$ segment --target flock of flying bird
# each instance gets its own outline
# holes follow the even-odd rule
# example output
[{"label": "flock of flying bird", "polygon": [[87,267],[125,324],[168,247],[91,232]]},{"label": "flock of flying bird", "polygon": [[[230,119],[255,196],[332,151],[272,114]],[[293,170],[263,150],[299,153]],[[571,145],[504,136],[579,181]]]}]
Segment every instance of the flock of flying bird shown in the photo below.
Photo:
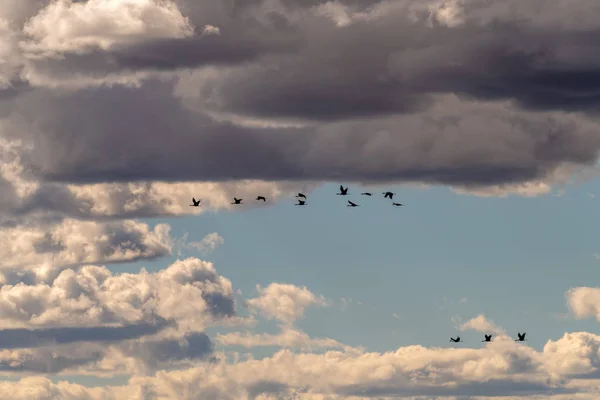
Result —
[{"label": "flock of flying bird", "polygon": [[[526,341],[525,336],[526,336],[526,332],[522,333],[518,332],[518,339],[515,339],[516,342],[521,342]],[[455,338],[450,337],[450,341],[456,343],[460,343],[458,342],[464,343],[464,341],[461,341],[460,335]],[[485,334],[485,340],[481,341],[483,342],[491,342],[492,336],[492,334],[489,335]]]},{"label": "flock of flying bird", "polygon": [[[301,192],[296,195],[297,201],[296,206],[305,206],[306,204],[307,196]],[[340,191],[337,195],[347,196],[349,188],[342,185],[340,187]],[[518,332],[518,338],[514,341],[520,342],[525,341],[526,332],[522,333]],[[387,191],[388,192],[383,192],[384,198],[388,198],[392,200],[395,193]],[[193,204],[189,206],[199,207],[202,200],[193,198],[192,199]],[[242,204],[243,199],[234,197],[232,205],[238,205]],[[459,336],[455,338],[450,337],[450,341],[456,343],[464,343]],[[488,335],[486,333],[485,338],[482,342],[492,342],[492,334]],[[261,201],[266,202],[267,198],[260,195],[256,197],[256,201]],[[361,206],[349,200],[348,201],[348,207],[356,207]],[[371,196],[374,193],[364,192],[360,195]],[[392,206],[403,206],[403,204],[394,202],[393,201]]]},{"label": "flock of flying bird", "polygon": [[[304,193],[299,193],[296,195],[297,201],[296,206],[303,206],[307,205],[306,201],[307,197]],[[342,185],[340,187],[340,192],[336,194],[344,196],[348,195],[349,188]],[[195,207],[200,207],[201,200],[199,199],[192,198],[192,203],[194,203],[189,205]],[[395,193],[387,191],[388,192],[383,192],[384,198],[388,198],[392,201]],[[232,205],[238,205],[242,204],[243,199],[234,197]],[[348,200],[348,207],[356,207],[360,206],[360,205]],[[267,198],[264,196],[257,196],[256,201],[261,201],[266,202]],[[393,206],[404,206],[403,204],[395,202],[391,202]],[[364,192],[360,195],[370,196],[374,194],[369,192]]]}]

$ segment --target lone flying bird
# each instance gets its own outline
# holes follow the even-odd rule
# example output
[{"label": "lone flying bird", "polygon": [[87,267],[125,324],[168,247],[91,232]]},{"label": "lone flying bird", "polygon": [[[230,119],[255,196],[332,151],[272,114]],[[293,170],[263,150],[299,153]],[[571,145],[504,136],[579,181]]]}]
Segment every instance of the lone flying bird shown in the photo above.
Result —
[{"label": "lone flying bird", "polygon": [[485,335],[485,340],[481,341],[484,342],[491,342],[492,336],[492,334],[489,335],[485,334],[484,337]]},{"label": "lone flying bird", "polygon": [[307,198],[306,195],[305,195],[302,193],[298,193],[296,197],[302,198],[306,199]]},{"label": "lone flying bird", "polygon": [[382,193],[384,194],[384,198],[394,199],[393,198],[393,197],[395,193],[389,192],[390,191]]},{"label": "lone flying bird", "polygon": [[243,199],[238,199],[234,197],[234,203],[230,203],[233,204],[241,204],[241,203]]},{"label": "lone flying bird", "polygon": [[393,202],[392,205],[395,206],[405,206],[403,204],[399,203],[397,203]]},{"label": "lone flying bird", "polygon": [[259,196],[255,199],[258,201],[263,200],[261,201],[266,202],[266,197],[262,196]]},{"label": "lone flying bird", "polygon": [[344,188],[343,185],[340,185],[340,193],[337,193],[337,195],[347,195],[348,193],[348,187]]},{"label": "lone flying bird", "polygon": [[296,200],[298,201],[298,203],[294,205],[299,206],[304,206],[306,205],[306,201],[302,200],[298,200],[300,199]]},{"label": "lone flying bird", "polygon": [[[455,339],[451,337],[450,340],[451,342],[455,342],[456,343],[461,342],[461,340],[459,336],[457,336],[456,339]],[[464,341],[463,342],[464,344]]]},{"label": "lone flying bird", "polygon": [[356,204],[349,200],[348,201],[349,204],[346,206],[351,207],[355,207],[360,206]]},{"label": "lone flying bird", "polygon": [[193,198],[192,199],[193,204],[189,206],[197,207],[200,206],[201,199],[195,200],[197,199]]},{"label": "lone flying bird", "polygon": [[519,342],[526,341],[525,336],[526,336],[526,332],[521,333],[523,334],[519,333],[518,334],[518,339],[514,340]]},{"label": "lone flying bird", "polygon": [[361,195],[372,196],[372,193],[366,192],[362,193],[361,194]]}]

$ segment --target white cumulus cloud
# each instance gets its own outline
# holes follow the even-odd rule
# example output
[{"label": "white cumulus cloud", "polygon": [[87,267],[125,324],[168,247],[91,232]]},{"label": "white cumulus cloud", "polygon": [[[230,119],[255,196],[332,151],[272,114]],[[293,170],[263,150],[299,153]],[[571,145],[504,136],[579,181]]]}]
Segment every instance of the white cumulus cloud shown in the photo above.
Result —
[{"label": "white cumulus cloud", "polygon": [[300,287],[290,284],[272,283],[264,288],[257,286],[259,292],[259,296],[248,300],[247,304],[251,310],[261,313],[269,318],[278,320],[289,324],[302,317],[306,308],[310,306],[317,305],[324,306],[328,304],[324,297],[315,295],[305,287]]},{"label": "white cumulus cloud", "polygon": [[193,27],[188,19],[183,16],[173,1],[138,0],[90,0],[83,2],[74,2],[70,0],[54,0],[26,22],[23,32],[32,39],[22,43],[25,50],[32,55],[50,56],[66,52],[80,53],[96,48],[106,50],[117,44],[160,38],[182,38],[193,34]]}]

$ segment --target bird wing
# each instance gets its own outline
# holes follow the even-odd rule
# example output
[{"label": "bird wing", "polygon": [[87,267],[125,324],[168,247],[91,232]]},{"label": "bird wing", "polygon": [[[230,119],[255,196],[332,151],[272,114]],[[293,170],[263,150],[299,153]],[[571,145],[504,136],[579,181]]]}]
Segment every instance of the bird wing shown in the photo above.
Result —
[{"label": "bird wing", "polygon": [[351,201],[348,200],[348,203],[353,206],[356,206],[356,204]]}]

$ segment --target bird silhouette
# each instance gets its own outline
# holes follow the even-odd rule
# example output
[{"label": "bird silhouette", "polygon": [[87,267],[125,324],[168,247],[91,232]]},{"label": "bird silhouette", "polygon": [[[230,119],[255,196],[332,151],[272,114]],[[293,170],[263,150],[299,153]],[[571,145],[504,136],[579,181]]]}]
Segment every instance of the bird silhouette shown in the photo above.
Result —
[{"label": "bird silhouette", "polygon": [[368,192],[363,192],[365,193],[361,193],[361,195],[372,196],[372,193]]},{"label": "bird silhouette", "polygon": [[389,192],[385,192],[381,193],[384,194],[384,198],[394,199],[393,198],[393,197],[395,193],[390,192],[388,191]]},{"label": "bird silhouette", "polygon": [[298,200],[300,199],[296,200],[298,201],[298,203],[294,205],[299,206],[304,206],[306,205],[306,201],[302,200]]},{"label": "bird silhouette", "polygon": [[343,185],[340,185],[340,193],[337,193],[337,195],[347,195],[348,193],[348,187],[344,188]]},{"label": "bird silhouette", "polygon": [[349,204],[346,206],[351,207],[355,207],[360,206],[356,204],[349,200],[348,201]]},{"label": "bird silhouette", "polygon": [[486,339],[481,342],[491,342],[492,336],[492,334],[489,335],[485,334],[484,333],[485,338]]},{"label": "bird silhouette", "polygon": [[[455,342],[456,343],[461,342],[461,338],[458,336],[457,335],[456,339],[455,339],[451,337],[450,340],[451,342]],[[463,342],[464,344],[464,341]]]},{"label": "bird silhouette", "polygon": [[392,205],[395,206],[399,206],[397,207],[401,206],[405,206],[403,204],[399,203],[397,203],[393,202]]},{"label": "bird silhouette", "polygon": [[241,203],[243,199],[238,199],[234,197],[234,202],[230,204],[243,204]]},{"label": "bird silhouette", "polygon": [[258,201],[263,200],[261,201],[266,202],[266,197],[262,196],[259,196],[255,199]]},{"label": "bird silhouette", "polygon": [[307,198],[305,194],[301,193],[299,193],[295,196],[297,197],[306,199]]},{"label": "bird silhouette", "polygon": [[193,205],[192,203],[190,206],[196,207],[200,206],[201,199],[196,200],[195,198],[192,198]]},{"label": "bird silhouette", "polygon": [[521,333],[523,334],[519,333],[518,334],[518,339],[514,340],[519,342],[526,341],[525,336],[526,336],[526,332]]}]

